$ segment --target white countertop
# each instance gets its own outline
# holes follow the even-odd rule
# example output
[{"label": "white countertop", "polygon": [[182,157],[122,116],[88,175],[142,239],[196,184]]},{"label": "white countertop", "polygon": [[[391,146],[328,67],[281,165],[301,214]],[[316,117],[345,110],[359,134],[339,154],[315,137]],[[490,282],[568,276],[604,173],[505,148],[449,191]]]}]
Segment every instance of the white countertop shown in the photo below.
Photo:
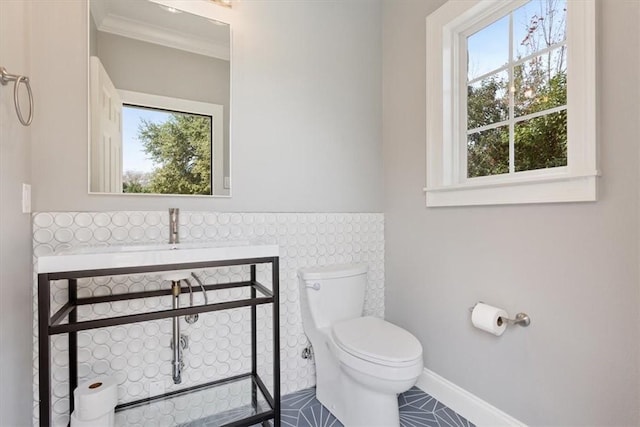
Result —
[{"label": "white countertop", "polygon": [[225,261],[279,256],[279,245],[269,244],[253,243],[246,241],[231,241],[229,242],[205,242],[174,244],[158,244],[96,247],[86,247],[67,250],[51,255],[41,256],[36,259],[36,274],[47,273],[107,269],[147,266],[153,266],[214,261]]}]

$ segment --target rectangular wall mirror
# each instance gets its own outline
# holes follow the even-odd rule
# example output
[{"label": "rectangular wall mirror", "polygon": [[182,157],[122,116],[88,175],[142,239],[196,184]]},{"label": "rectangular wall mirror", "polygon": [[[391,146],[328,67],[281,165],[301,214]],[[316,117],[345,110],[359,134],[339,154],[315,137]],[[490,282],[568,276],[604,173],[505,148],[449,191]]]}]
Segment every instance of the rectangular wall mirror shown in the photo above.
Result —
[{"label": "rectangular wall mirror", "polygon": [[[229,25],[209,17],[201,16],[167,5],[172,3],[144,0],[90,0],[89,27],[89,192],[117,194],[169,194],[215,196],[230,196],[230,93],[231,41]],[[212,2],[206,2],[199,10],[222,7]]]}]

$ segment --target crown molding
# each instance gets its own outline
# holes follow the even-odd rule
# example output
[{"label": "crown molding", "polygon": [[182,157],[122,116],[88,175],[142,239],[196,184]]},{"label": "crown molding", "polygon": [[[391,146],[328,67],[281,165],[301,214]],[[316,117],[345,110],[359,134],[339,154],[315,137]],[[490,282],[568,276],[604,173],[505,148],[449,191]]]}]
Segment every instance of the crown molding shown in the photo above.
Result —
[{"label": "crown molding", "polygon": [[144,22],[112,14],[102,14],[102,19],[100,19],[101,11],[96,11],[94,18],[98,31],[117,35],[198,54],[216,58],[227,61],[230,61],[230,50],[228,46],[199,37],[157,26]]}]

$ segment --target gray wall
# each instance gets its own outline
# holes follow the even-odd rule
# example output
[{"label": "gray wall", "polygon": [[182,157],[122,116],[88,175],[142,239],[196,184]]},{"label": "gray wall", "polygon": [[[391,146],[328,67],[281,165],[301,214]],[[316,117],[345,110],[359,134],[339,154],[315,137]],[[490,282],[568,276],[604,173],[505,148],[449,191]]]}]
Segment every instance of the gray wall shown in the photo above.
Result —
[{"label": "gray wall", "polygon": [[[224,152],[229,153],[230,62],[219,59],[116,35],[97,31],[95,35],[97,47],[96,52],[112,81],[117,89],[223,105],[224,109]],[[223,176],[229,176],[229,156],[225,156]],[[90,52],[94,35],[91,31],[90,42]],[[91,26],[95,25],[90,18]]]},{"label": "gray wall", "polygon": [[[639,300],[638,289],[638,153],[640,81],[638,31],[640,2],[612,0],[600,2],[599,22],[600,170],[598,203],[444,208],[424,208],[425,156],[425,18],[441,1],[385,0],[383,8],[383,118],[384,198],[386,253],[386,311],[388,318],[413,331],[424,345],[426,367],[522,421],[535,425],[638,425]],[[512,312],[525,311],[533,318],[530,328],[511,328],[500,338],[472,329],[468,309],[479,299]]]},{"label": "gray wall", "polygon": [[172,206],[188,209],[209,209],[223,211],[382,211],[381,106],[381,10],[379,1],[267,2],[238,2],[234,10],[232,84],[232,199],[216,199],[175,197],[87,195],[87,48],[86,2],[78,0],[69,2],[39,1],[34,9],[33,72],[37,84],[39,120],[33,127],[34,207],[38,211],[69,210],[163,209]]},{"label": "gray wall", "polygon": [[[11,82],[11,86],[0,86],[0,378],[0,424],[10,426],[25,426],[31,424],[32,393],[31,388],[32,368],[31,300],[32,264],[30,215],[21,213],[22,183],[30,183],[30,130],[19,123],[14,109]],[[10,73],[31,75],[29,58],[30,4],[26,2],[0,1],[0,62]]]},{"label": "gray wall", "polygon": [[89,19],[89,56],[96,56],[98,52],[98,33],[97,28],[95,22],[91,16]]},{"label": "gray wall", "polygon": [[230,69],[229,62],[223,60],[103,32],[97,31],[97,54],[117,89],[134,91],[163,96],[179,98],[202,102],[221,104],[225,106],[225,112],[229,107],[229,87]]}]

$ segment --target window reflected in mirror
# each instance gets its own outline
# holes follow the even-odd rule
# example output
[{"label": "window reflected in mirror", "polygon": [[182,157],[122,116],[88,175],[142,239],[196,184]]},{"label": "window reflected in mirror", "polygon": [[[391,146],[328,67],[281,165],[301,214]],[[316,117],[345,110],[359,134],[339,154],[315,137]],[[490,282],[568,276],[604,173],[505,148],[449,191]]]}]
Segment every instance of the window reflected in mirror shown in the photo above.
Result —
[{"label": "window reflected in mirror", "polygon": [[176,8],[169,8],[149,0],[90,0],[89,29],[89,103],[90,116],[89,167],[89,192],[94,193],[131,194],[167,194],[213,196],[230,196],[230,142],[229,138],[230,84],[230,26],[213,19],[217,5],[211,3],[212,16],[198,16]]},{"label": "window reflected in mirror", "polygon": [[123,133],[123,193],[190,194],[211,195],[211,153],[213,122],[213,117],[182,112],[165,110],[124,104],[122,117]]}]

